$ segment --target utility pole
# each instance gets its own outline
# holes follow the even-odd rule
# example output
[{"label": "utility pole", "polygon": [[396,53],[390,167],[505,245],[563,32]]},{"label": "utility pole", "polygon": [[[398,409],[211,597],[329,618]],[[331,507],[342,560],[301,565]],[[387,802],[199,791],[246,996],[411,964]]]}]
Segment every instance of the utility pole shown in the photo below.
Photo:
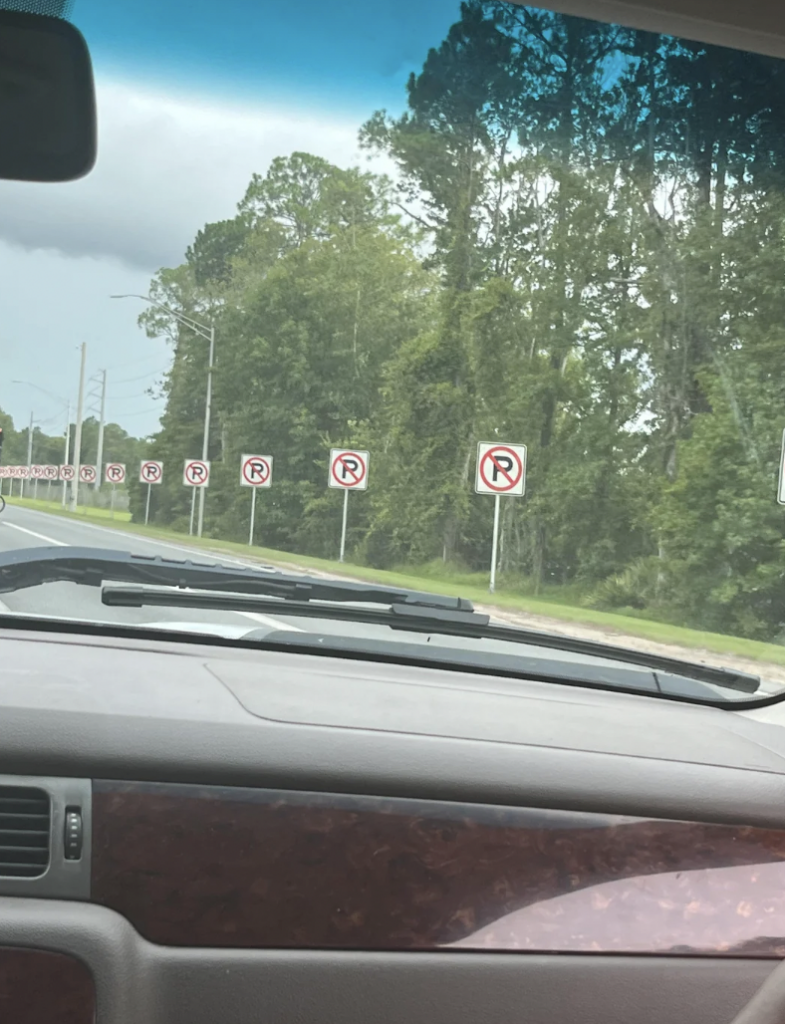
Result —
[{"label": "utility pole", "polygon": [[104,369],[101,373],[102,380],[101,385],[100,415],[99,424],[97,452],[97,471],[95,485],[95,490],[99,489],[101,485],[103,477],[102,463],[103,459],[106,395],[107,371]]},{"label": "utility pole", "polygon": [[[69,465],[70,449],[70,414],[71,406],[69,400],[67,407],[67,413],[65,435],[64,465]],[[62,507],[66,508],[67,488],[67,482],[63,479]]]},{"label": "utility pole", "polygon": [[73,458],[74,474],[71,493],[70,512],[76,512],[78,504],[78,489],[79,485],[82,425],[85,381],[86,353],[86,343],[82,342],[81,347],[80,373],[76,417],[76,423]]},{"label": "utility pole", "polygon": [[[28,474],[30,473],[30,469],[32,462],[32,446],[33,432],[34,414],[31,410],[28,432],[27,457],[27,462]],[[25,489],[25,480],[23,477],[20,482],[21,486],[20,488],[21,496],[24,497]]]}]

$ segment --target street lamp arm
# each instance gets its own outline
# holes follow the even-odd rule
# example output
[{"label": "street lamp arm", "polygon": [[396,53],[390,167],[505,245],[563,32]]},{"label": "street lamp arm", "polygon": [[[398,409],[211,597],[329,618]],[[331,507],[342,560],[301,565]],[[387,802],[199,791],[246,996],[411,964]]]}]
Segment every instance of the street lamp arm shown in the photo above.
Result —
[{"label": "street lamp arm", "polygon": [[133,297],[140,299],[165,312],[205,339],[209,341],[211,337],[211,327],[201,323],[161,303],[149,296],[132,293],[125,295],[112,295],[111,298],[115,299]]}]

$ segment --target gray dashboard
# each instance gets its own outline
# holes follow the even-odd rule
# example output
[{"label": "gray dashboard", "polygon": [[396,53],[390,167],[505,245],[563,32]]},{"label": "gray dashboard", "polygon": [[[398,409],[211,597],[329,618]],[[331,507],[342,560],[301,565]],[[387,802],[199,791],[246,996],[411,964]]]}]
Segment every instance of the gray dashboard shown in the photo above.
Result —
[{"label": "gray dashboard", "polygon": [[105,638],[10,630],[0,640],[0,768],[1,772],[279,787],[564,808],[776,826],[785,823],[785,731],[777,723],[780,705],[758,712],[727,711],[651,698],[426,669],[415,669],[284,652],[257,651],[162,640]]},{"label": "gray dashboard", "polygon": [[[55,789],[70,780],[111,779],[376,795],[781,827],[785,824],[785,735],[776,705],[759,712],[728,711],[627,694],[581,690],[577,688],[294,653],[239,649],[197,642],[101,637],[7,629],[0,640],[0,774],[52,779]],[[573,1021],[728,1023],[773,972],[773,960],[541,955],[172,948],[147,941],[115,910],[81,901],[2,896],[0,900],[0,945],[50,949],[81,959],[96,980],[98,1024],[191,1024],[338,1021],[387,1024],[448,1024]]]}]

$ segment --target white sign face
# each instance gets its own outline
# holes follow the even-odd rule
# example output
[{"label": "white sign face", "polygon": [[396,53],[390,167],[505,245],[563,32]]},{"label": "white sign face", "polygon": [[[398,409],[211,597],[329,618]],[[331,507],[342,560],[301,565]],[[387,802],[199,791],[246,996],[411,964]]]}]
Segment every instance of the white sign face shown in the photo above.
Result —
[{"label": "white sign face", "polygon": [[30,468],[30,477],[33,479],[39,479],[43,478],[44,474],[44,466],[39,464],[37,465],[32,465]]},{"label": "white sign face", "polygon": [[363,490],[367,489],[368,483],[369,451],[338,449],[331,449],[328,480],[328,486],[342,489]]},{"label": "white sign face", "polygon": [[210,466],[210,462],[196,459],[185,460],[184,468],[183,481],[184,485],[195,487],[207,487],[209,484]]},{"label": "white sign face", "polygon": [[93,465],[80,465],[79,477],[80,481],[88,484],[95,483],[97,479],[97,467]]},{"label": "white sign face", "polygon": [[243,454],[241,462],[241,485],[255,487],[271,487],[272,471],[272,456],[266,456]]},{"label": "white sign face", "polygon": [[61,465],[59,468],[59,479],[62,481],[72,481],[75,476],[75,471],[73,465]]},{"label": "white sign face", "polygon": [[477,467],[475,489],[477,493],[488,494],[497,494],[517,496],[524,495],[527,446],[498,443],[482,443],[478,444]]},{"label": "white sign face", "polygon": [[44,465],[44,478],[48,480],[57,480],[59,475],[59,470],[58,466],[54,465]]},{"label": "white sign face", "polygon": [[105,482],[112,484],[121,484],[125,481],[126,473],[126,468],[125,464],[110,463],[105,466]]},{"label": "white sign face", "polygon": [[783,431],[782,445],[781,452],[779,474],[779,479],[777,499],[779,504],[785,505],[785,431]]},{"label": "white sign face", "polygon": [[162,482],[163,470],[163,463],[159,461],[149,460],[141,462],[139,479],[141,483],[154,484],[159,484]]}]

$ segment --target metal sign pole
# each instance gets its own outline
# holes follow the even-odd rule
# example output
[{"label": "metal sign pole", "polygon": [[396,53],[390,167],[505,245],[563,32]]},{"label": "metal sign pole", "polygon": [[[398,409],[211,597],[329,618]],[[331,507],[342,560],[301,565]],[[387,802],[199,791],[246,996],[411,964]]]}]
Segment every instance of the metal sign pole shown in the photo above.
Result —
[{"label": "metal sign pole", "polygon": [[189,536],[193,536],[194,520],[195,510],[196,492],[196,488],[194,485],[192,488],[192,499],[190,516],[189,531]]},{"label": "metal sign pole", "polygon": [[253,545],[255,514],[256,495],[257,489],[256,487],[251,487],[252,493],[249,536],[249,546]]},{"label": "metal sign pole", "polygon": [[500,496],[497,492],[495,496],[494,519],[493,529],[492,552],[489,589],[490,593],[495,593],[497,555],[498,547],[499,518],[500,510]]},{"label": "metal sign pole", "polygon": [[115,495],[115,486],[113,483],[112,485],[110,502],[111,506],[111,518],[114,519]]},{"label": "metal sign pole", "polygon": [[149,519],[150,506],[151,496],[151,484],[148,482],[146,502],[145,517],[145,525],[148,525]]},{"label": "metal sign pole", "polygon": [[347,527],[348,501],[348,495],[349,491],[348,488],[344,490],[344,499],[342,525],[340,552],[339,562],[344,563],[345,546]]}]

